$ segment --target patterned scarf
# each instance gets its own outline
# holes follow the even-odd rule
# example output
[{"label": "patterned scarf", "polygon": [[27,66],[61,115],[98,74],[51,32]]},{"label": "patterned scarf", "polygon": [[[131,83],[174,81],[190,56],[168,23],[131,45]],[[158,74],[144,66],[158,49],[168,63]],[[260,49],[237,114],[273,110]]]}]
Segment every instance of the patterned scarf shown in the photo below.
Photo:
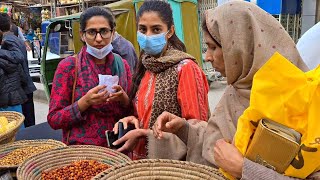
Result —
[{"label": "patterned scarf", "polygon": [[[83,88],[88,88],[83,91],[87,92],[93,87],[97,86],[99,81],[98,77],[99,71],[98,73],[98,68],[97,66],[92,59],[92,55],[91,57],[87,52],[86,54],[86,47],[84,46],[80,52],[78,58],[80,62],[78,62],[82,65],[78,66],[78,72],[82,74],[82,73],[87,72],[90,76],[89,78],[93,80],[90,82],[94,84],[92,84]],[[114,59],[112,63],[112,67],[111,72],[113,76],[117,75],[119,78],[119,83],[125,92],[129,93],[129,89],[127,79],[127,75],[122,59],[119,55],[113,53]],[[107,64],[109,62],[106,62],[106,66]]]},{"label": "patterned scarf", "polygon": [[178,50],[175,50],[172,46],[168,46],[168,48],[162,56],[158,58],[153,57],[147,54],[142,54],[142,62],[146,69],[156,74],[155,90],[155,94],[153,102],[152,107],[151,117],[149,121],[149,127],[151,128],[155,122],[157,118],[163,111],[167,111],[179,116],[181,116],[181,109],[178,103],[177,97],[178,81],[178,72],[176,68],[180,61],[187,59],[195,60],[195,58],[188,54]]}]

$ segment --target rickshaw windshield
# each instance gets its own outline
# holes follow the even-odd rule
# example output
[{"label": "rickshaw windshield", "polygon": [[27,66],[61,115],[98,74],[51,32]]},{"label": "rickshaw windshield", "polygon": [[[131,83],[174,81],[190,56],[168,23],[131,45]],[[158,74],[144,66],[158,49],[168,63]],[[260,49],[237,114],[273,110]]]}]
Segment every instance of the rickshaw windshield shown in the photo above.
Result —
[{"label": "rickshaw windshield", "polygon": [[46,55],[46,60],[58,59],[62,59],[74,54],[74,44],[72,35],[72,31],[71,27],[66,24],[67,20],[66,22],[56,23],[52,26],[50,26],[54,28],[49,30],[48,43]]}]

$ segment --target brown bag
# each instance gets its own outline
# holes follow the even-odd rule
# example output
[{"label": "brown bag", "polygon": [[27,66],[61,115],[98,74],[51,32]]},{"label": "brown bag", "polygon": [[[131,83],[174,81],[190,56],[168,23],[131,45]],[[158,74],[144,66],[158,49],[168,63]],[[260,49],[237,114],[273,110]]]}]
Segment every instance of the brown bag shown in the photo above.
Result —
[{"label": "brown bag", "polygon": [[[72,105],[75,101],[75,92],[76,84],[78,76],[78,55],[73,56],[75,57],[75,71],[73,84],[72,95],[72,99],[71,103]],[[69,139],[71,131],[72,130],[68,130],[67,135],[67,137],[66,144],[69,145]]]},{"label": "brown bag", "polygon": [[300,143],[301,135],[294,130],[276,122],[266,119],[260,120],[251,142],[248,148],[245,156],[250,160],[265,166],[274,170],[282,174],[289,166],[292,161],[296,156],[300,148]]}]

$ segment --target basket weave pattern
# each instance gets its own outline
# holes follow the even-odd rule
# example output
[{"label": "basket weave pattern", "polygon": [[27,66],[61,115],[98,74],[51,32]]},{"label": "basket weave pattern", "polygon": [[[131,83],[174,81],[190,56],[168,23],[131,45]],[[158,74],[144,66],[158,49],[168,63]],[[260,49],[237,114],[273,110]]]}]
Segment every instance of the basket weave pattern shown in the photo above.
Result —
[{"label": "basket weave pattern", "polygon": [[[40,139],[38,140],[25,140],[17,141],[11,144],[7,144],[0,147],[0,158],[4,156],[14,150],[26,147],[35,146],[39,146],[48,145],[53,146],[53,150],[55,148],[63,147],[67,146],[65,144],[59,141],[48,139]],[[18,168],[18,165],[14,166],[0,166],[0,169],[14,168]]]},{"label": "basket weave pattern", "polygon": [[41,173],[44,171],[48,171],[66,166],[70,164],[75,161],[84,160],[93,160],[112,166],[130,161],[130,158],[123,154],[107,148],[89,145],[72,145],[74,146],[69,146],[52,150],[44,153],[39,154],[30,158],[20,165],[17,171],[17,176],[18,180],[31,180],[29,179],[36,180],[41,179]]},{"label": "basket weave pattern", "polygon": [[12,111],[0,111],[0,117],[2,116],[6,117],[9,123],[13,121],[16,121],[16,126],[14,128],[10,129],[5,133],[0,135],[0,145],[2,144],[6,144],[14,141],[15,139],[16,134],[18,131],[20,127],[24,121],[25,117],[20,113]]},{"label": "basket weave pattern", "polygon": [[153,179],[162,180],[179,180],[183,179],[196,180],[210,179],[211,180],[225,180],[224,176],[218,170],[214,168],[190,162],[173,160],[161,159],[145,159],[143,160],[133,161],[118,165],[112,168],[106,170],[94,177],[95,180],[139,180],[155,180]]}]

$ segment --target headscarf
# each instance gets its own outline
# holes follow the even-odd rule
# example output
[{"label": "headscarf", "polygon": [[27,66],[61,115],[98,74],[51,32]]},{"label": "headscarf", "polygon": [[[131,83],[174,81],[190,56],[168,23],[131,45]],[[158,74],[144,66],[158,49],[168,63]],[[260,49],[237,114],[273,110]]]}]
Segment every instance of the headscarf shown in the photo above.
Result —
[{"label": "headscarf", "polygon": [[320,22],[317,23],[317,24],[313,26],[313,27],[303,34],[303,35],[299,40],[297,44],[297,48],[303,60],[311,70],[317,67],[320,63],[320,49],[319,51],[320,43]]},{"label": "headscarf", "polygon": [[271,15],[252,3],[241,1],[231,1],[216,8],[206,11],[206,24],[210,34],[222,47],[226,75],[228,85],[225,92],[220,101],[217,105],[209,121],[204,137],[203,150],[202,155],[208,161],[215,164],[214,160],[213,149],[217,140],[223,138],[232,140],[236,130],[238,118],[249,105],[249,101],[253,78],[255,74],[268,60],[276,51],[283,55],[303,71],[309,70],[301,59],[294,42],[279,22]]}]

